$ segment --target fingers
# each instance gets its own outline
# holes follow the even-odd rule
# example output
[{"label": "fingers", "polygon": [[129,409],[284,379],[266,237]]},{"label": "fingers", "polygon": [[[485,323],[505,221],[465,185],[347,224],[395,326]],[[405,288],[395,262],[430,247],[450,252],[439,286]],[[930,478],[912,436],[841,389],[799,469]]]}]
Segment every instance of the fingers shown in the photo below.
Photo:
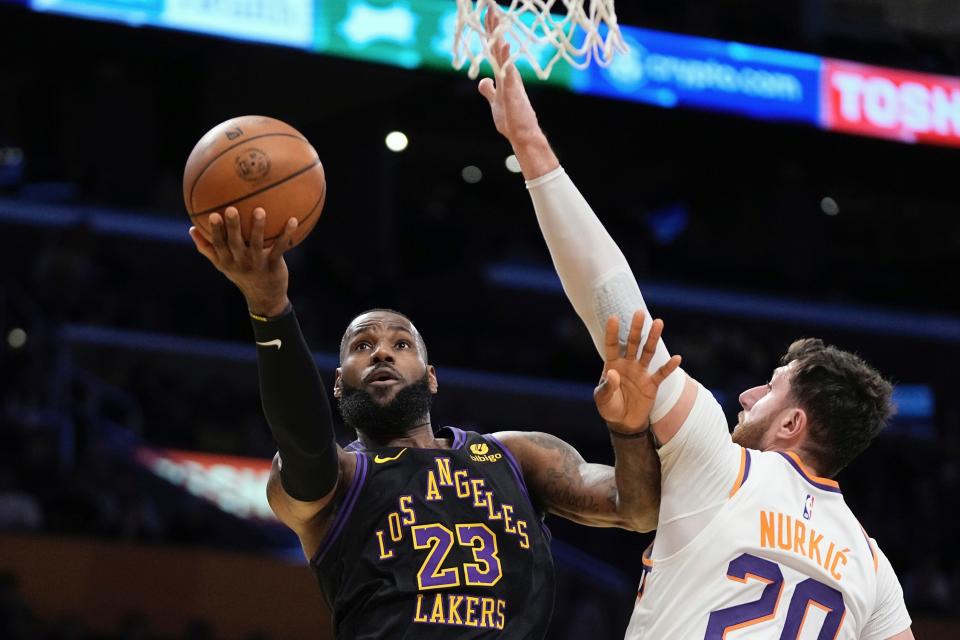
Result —
[{"label": "fingers", "polygon": [[[511,71],[507,69],[510,58],[510,44],[503,38],[503,34],[499,32],[500,22],[500,8],[494,3],[490,3],[484,17],[485,34],[488,40],[493,58],[494,59],[490,61],[498,71],[498,77],[505,77],[510,75]],[[515,70],[511,70],[514,74]]]},{"label": "fingers", "polygon": [[255,256],[260,256],[263,250],[265,222],[266,214],[263,208],[257,207],[253,212],[253,222],[251,230],[250,247]]},{"label": "fingers", "polygon": [[221,265],[225,265],[232,262],[232,255],[227,244],[227,239],[222,216],[218,213],[211,213],[208,219],[210,226],[211,243],[217,256],[218,260]]},{"label": "fingers", "polygon": [[298,225],[298,220],[295,218],[290,218],[285,226],[283,231],[272,246],[268,255],[268,261],[272,264],[280,260],[283,255],[292,245],[292,236]]},{"label": "fingers", "polygon": [[479,93],[492,104],[496,98],[496,93],[495,82],[490,78],[485,78],[480,81],[478,87]]},{"label": "fingers", "polygon": [[225,211],[224,216],[226,223],[227,244],[235,260],[240,259],[245,251],[246,247],[241,228],[239,212],[235,207],[228,207]]},{"label": "fingers", "polygon": [[[238,211],[230,206],[222,217],[218,212],[209,215],[211,242],[207,242],[194,227],[190,233],[199,251],[205,255],[219,267],[224,267],[237,262],[255,268],[263,262],[264,253],[266,211],[259,207],[253,210],[249,248],[244,241]],[[298,220],[291,217],[273,245],[266,254],[266,260],[273,264],[293,245],[293,235],[298,226]]]},{"label": "fingers", "polygon": [[655,319],[652,324],[646,339],[640,359],[640,363],[643,367],[647,368],[656,352],[657,346],[663,331],[664,324],[661,319]]},{"label": "fingers", "polygon": [[604,358],[605,362],[611,362],[620,358],[619,329],[619,316],[613,315],[607,318],[605,329],[604,350]]},{"label": "fingers", "polygon": [[500,9],[495,3],[490,3],[484,17],[484,23],[486,34],[489,36],[496,30],[499,25],[500,21],[499,13]]},{"label": "fingers", "polygon": [[216,266],[218,263],[218,258],[216,253],[212,244],[205,239],[200,231],[195,226],[191,226],[188,232],[198,251],[214,264]]},{"label": "fingers", "polygon": [[[503,86],[515,87],[517,83],[521,82],[519,73],[514,65],[510,63],[510,47],[508,43],[504,42],[497,42],[493,46],[494,61],[499,72],[496,76]],[[491,78],[483,78],[478,85],[478,92],[492,104],[496,101],[498,96],[497,85],[497,81]]]},{"label": "fingers", "polygon": [[651,377],[651,381],[658,386],[671,374],[680,366],[682,359],[680,355],[673,355],[670,360],[659,368]]},{"label": "fingers", "polygon": [[501,68],[504,69],[506,64],[510,57],[510,48],[509,43],[501,39],[496,42],[494,48],[497,61]]},{"label": "fingers", "polygon": [[496,63],[496,67],[500,72],[496,75],[504,87],[514,85],[519,77],[516,68],[510,62],[511,52],[509,43],[499,37],[491,46],[492,52]]},{"label": "fingers", "polygon": [[624,356],[628,360],[636,360],[637,354],[641,338],[645,315],[642,310],[636,310],[632,318]]},{"label": "fingers", "polygon": [[619,373],[613,369],[605,371],[605,372],[594,392],[595,403],[599,406],[606,404],[615,393],[617,393],[620,387],[621,379]]}]

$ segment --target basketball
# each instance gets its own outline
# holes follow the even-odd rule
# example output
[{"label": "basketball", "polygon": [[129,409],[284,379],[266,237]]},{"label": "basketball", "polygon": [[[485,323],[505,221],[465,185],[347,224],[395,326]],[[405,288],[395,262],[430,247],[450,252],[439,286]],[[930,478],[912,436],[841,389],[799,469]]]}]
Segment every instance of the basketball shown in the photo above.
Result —
[{"label": "basketball", "polygon": [[324,205],[326,192],[325,173],[316,151],[306,138],[290,125],[272,118],[261,116],[241,116],[221,123],[205,134],[194,147],[186,163],[183,182],[184,201],[192,222],[209,241],[210,235],[209,214],[216,212],[223,215],[226,208],[232,206],[238,209],[244,238],[249,241],[254,209],[261,207],[266,211],[264,245],[269,247],[280,236],[288,219],[297,217],[299,225],[293,234],[293,245],[300,243],[315,226]]}]

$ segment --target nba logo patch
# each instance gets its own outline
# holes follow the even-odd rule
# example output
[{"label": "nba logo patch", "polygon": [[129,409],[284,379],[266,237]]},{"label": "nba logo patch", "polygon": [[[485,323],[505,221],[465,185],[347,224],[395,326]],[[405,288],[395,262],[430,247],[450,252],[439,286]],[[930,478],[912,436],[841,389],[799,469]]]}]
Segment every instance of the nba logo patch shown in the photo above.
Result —
[{"label": "nba logo patch", "polygon": [[803,515],[803,519],[810,520],[812,516],[812,511],[815,499],[814,496],[808,494],[806,497],[804,506]]}]

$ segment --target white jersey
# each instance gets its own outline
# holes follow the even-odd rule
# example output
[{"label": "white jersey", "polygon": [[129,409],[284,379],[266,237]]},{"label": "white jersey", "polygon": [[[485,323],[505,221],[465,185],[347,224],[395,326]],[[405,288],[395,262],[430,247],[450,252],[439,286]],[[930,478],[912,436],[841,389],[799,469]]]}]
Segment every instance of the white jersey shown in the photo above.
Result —
[{"label": "white jersey", "polygon": [[909,628],[911,622],[893,569],[874,541],[867,536],[845,502],[837,482],[813,476],[794,453],[750,451],[732,443],[721,408],[705,388],[699,387],[694,409],[676,436],[660,449],[663,485],[657,538],[644,557],[644,571],[634,612],[626,634],[627,639],[738,640],[742,638],[843,640],[888,638]]}]

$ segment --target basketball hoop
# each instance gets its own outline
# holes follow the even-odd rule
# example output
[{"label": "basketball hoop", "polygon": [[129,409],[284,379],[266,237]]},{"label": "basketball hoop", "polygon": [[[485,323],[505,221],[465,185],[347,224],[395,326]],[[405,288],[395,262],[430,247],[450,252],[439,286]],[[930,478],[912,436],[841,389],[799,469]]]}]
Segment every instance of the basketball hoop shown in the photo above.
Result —
[{"label": "basketball hoop", "polygon": [[[586,69],[594,59],[601,66],[608,67],[616,53],[625,53],[629,50],[621,35],[614,10],[614,0],[511,0],[508,7],[499,7],[494,0],[457,0],[457,17],[454,48],[454,67],[460,69],[469,61],[469,76],[476,79],[482,62],[486,59],[498,75],[500,70],[490,44],[503,37],[511,44],[510,64],[522,57],[527,60],[539,78],[547,79],[558,60],[563,59],[576,69]],[[490,8],[499,8],[499,23],[491,34],[485,33],[483,13]],[[551,11],[557,5],[566,9],[566,13],[552,15]],[[589,1],[589,9],[583,7]]]}]

